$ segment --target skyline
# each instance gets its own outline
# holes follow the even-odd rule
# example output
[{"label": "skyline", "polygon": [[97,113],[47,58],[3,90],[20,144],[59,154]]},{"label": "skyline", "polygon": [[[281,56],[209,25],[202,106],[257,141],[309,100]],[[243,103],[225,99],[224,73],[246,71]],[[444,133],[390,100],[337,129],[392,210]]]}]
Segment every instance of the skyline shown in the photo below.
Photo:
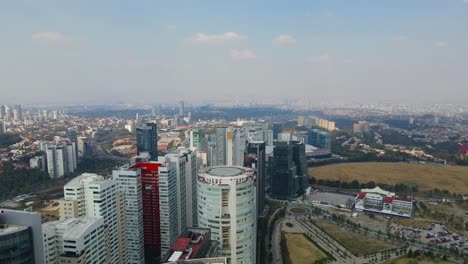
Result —
[{"label": "skyline", "polygon": [[468,0],[390,1],[322,1],[273,2],[251,3],[242,0],[235,3],[208,1],[201,3],[193,1],[176,2],[142,1],[132,3],[104,1],[97,3],[90,1],[71,2],[59,1],[15,1],[2,4],[0,11],[0,32],[4,33],[0,46],[0,86],[2,90],[1,103],[42,104],[52,103],[75,104],[108,104],[124,102],[149,104],[182,100],[198,103],[217,101],[253,100],[260,102],[281,102],[285,99],[302,99],[314,102],[329,102],[462,103],[468,99],[468,77],[464,72],[468,67],[468,35],[462,33],[468,24]]}]

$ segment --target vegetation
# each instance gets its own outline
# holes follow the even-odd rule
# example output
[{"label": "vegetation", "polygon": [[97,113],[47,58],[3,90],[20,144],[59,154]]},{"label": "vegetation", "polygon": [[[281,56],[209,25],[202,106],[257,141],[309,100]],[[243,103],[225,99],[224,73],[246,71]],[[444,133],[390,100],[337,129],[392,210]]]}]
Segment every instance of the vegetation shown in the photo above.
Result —
[{"label": "vegetation", "polygon": [[[328,259],[328,256],[312,243],[302,234],[283,234],[285,241],[287,251],[282,253],[288,253],[282,255],[287,255],[287,257],[290,261],[289,263],[300,264],[318,263],[323,260]],[[283,263],[288,263],[288,262],[283,261]]]},{"label": "vegetation", "polygon": [[83,159],[80,163],[76,172],[77,175],[88,172],[96,173],[104,176],[109,175],[113,172],[111,171],[116,168],[120,163],[117,161],[109,159],[87,158],[88,159]]},{"label": "vegetation", "polygon": [[20,142],[22,139],[19,135],[10,133],[2,133],[4,134],[0,134],[0,148],[6,148],[13,144]]},{"label": "vegetation", "polygon": [[50,179],[47,173],[36,169],[25,169],[23,168],[15,169],[15,166],[11,163],[2,163],[0,166],[0,200],[5,200],[20,194],[29,193],[36,190],[52,185],[54,181]]},{"label": "vegetation", "polygon": [[372,254],[384,250],[389,249],[394,247],[393,245],[380,240],[374,239],[345,229],[337,225],[328,222],[324,220],[320,220],[315,222],[321,229],[327,233],[342,245],[355,255],[362,256]]},{"label": "vegetation", "polygon": [[329,180],[345,182],[351,182],[355,180],[359,182],[369,182],[369,180],[385,184],[392,185],[402,184],[410,182],[416,184],[421,190],[432,190],[444,185],[444,189],[448,189],[453,193],[466,193],[468,189],[468,167],[460,166],[443,166],[424,164],[394,163],[385,163],[367,162],[365,163],[346,163],[309,168],[309,174],[318,180]]},{"label": "vegetation", "polygon": [[296,207],[294,209],[293,207],[290,211],[295,214],[304,214],[306,212],[305,209]]}]

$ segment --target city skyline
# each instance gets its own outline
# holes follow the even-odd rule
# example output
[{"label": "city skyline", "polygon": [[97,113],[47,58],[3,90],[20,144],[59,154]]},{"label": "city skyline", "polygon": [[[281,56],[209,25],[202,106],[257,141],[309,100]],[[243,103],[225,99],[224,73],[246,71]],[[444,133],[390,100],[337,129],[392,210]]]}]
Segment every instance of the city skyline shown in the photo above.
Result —
[{"label": "city skyline", "polygon": [[[151,104],[157,102],[186,100],[200,103],[216,101],[241,101],[248,99],[262,103],[281,102],[285,99],[304,99],[313,102],[368,102],[383,101],[409,103],[459,103],[468,100],[468,93],[463,89],[468,77],[462,71],[468,67],[467,36],[461,33],[468,23],[468,4],[465,0],[391,1],[323,1],[313,1],[253,3],[238,1],[234,3],[198,2],[190,1],[183,4],[146,1],[132,3],[101,1],[97,3],[88,1],[72,2],[47,1],[43,2],[17,1],[3,4],[0,12],[3,40],[0,44],[0,85],[2,89],[2,101],[25,104],[38,103],[62,103],[109,104],[127,101]],[[139,99],[136,93],[146,95]]]}]

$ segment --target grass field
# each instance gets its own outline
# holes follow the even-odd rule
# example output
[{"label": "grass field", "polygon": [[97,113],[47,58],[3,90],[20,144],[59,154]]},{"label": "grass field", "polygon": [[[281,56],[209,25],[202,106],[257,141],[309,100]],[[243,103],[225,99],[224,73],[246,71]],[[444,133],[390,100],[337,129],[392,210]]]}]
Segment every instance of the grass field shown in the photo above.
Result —
[{"label": "grass field", "polygon": [[327,255],[318,248],[312,243],[302,234],[285,234],[289,256],[292,263],[297,264],[308,264],[313,263],[317,260],[327,258]]},{"label": "grass field", "polygon": [[370,238],[360,234],[350,231],[344,229],[334,224],[332,224],[324,220],[320,220],[316,222],[318,226],[355,255],[361,256],[378,252],[383,250],[388,249],[395,247],[394,245],[376,239]]},{"label": "grass field", "polygon": [[452,193],[457,193],[468,194],[468,166],[437,165],[423,164],[366,162],[361,163],[345,163],[309,168],[309,175],[317,179],[338,180],[349,182],[357,180],[361,183],[366,183],[370,181],[393,185],[400,183],[415,183],[419,186],[419,190],[431,190],[435,188],[448,190]]},{"label": "grass field", "polygon": [[452,264],[453,262],[448,261],[444,261],[440,259],[433,259],[425,257],[413,258],[408,258],[404,257],[402,258],[398,258],[398,259],[386,262],[384,263],[387,264],[411,264],[415,263],[420,264]]}]

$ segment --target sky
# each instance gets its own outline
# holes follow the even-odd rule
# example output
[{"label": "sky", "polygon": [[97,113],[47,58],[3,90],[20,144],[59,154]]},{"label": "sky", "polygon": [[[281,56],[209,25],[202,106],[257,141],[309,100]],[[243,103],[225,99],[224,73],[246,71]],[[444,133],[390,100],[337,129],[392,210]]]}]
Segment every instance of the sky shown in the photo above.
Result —
[{"label": "sky", "polygon": [[286,99],[298,99],[309,102],[358,103],[468,103],[468,0],[364,0],[214,1],[210,0],[184,1],[55,0],[15,0],[0,2],[0,103],[36,104],[41,103],[59,104],[168,103],[182,100],[194,103],[223,102],[248,102],[263,103],[282,102]]}]

